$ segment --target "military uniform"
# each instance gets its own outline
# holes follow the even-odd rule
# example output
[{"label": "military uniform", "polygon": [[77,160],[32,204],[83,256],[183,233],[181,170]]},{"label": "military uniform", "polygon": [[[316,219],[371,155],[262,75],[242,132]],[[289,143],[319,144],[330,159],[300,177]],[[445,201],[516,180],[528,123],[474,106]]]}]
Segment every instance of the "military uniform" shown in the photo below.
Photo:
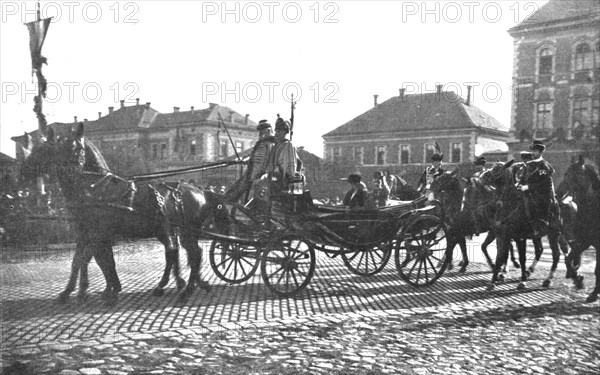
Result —
[{"label": "military uniform", "polygon": [[385,207],[389,198],[390,194],[390,189],[384,177],[383,173],[378,171],[374,175],[374,181],[379,182],[379,186],[376,184],[372,192],[371,193],[371,197],[374,203],[374,207]]},{"label": "military uniform", "polygon": [[429,166],[423,173],[419,181],[419,191],[423,191],[430,188],[429,187],[433,181],[444,173],[446,171],[441,167],[437,168],[433,166]]},{"label": "military uniform", "polygon": [[[271,184],[271,193],[275,195],[287,190],[289,182],[292,182],[298,170],[298,164],[299,160],[294,147],[288,139],[284,138],[275,143],[270,153],[266,168]],[[285,130],[289,132],[289,123],[277,120],[276,126],[276,130]]]}]

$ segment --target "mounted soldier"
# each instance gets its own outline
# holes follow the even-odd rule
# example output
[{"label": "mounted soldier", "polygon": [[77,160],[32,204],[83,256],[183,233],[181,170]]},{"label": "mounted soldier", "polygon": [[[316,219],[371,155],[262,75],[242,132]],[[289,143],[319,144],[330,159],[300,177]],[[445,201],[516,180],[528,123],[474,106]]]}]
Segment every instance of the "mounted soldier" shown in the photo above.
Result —
[{"label": "mounted soldier", "polygon": [[433,195],[430,191],[430,186],[433,181],[438,177],[442,175],[446,171],[440,166],[442,165],[443,155],[436,141],[435,146],[436,151],[431,157],[432,165],[425,169],[419,181],[419,186],[418,191],[426,195]]},{"label": "mounted soldier", "polygon": [[525,169],[518,183],[519,190],[525,193],[526,201],[526,213],[531,223],[534,234],[538,236],[546,231],[550,220],[550,206],[553,206],[553,214],[557,207],[554,192],[554,188],[552,176],[554,172],[554,168],[549,163],[543,159],[542,155],[545,150],[545,146],[542,141],[534,140],[530,147],[533,160],[527,162]]}]

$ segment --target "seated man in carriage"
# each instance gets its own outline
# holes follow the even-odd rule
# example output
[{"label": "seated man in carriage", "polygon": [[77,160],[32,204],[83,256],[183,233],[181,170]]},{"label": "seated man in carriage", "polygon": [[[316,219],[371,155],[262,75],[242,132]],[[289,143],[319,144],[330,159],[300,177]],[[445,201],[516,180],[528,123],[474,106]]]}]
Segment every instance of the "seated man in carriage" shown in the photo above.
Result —
[{"label": "seated man in carriage", "polygon": [[518,188],[525,193],[526,203],[526,213],[531,222],[532,227],[535,235],[538,236],[546,232],[550,219],[550,213],[557,214],[558,209],[558,205],[555,199],[554,188],[552,176],[554,172],[554,168],[549,163],[543,159],[542,155],[545,150],[545,146],[542,141],[534,140],[530,147],[533,159],[526,164],[525,170],[518,183]]},{"label": "seated man in carriage", "polygon": [[367,201],[365,205],[367,209],[375,209],[379,207],[384,207],[387,205],[390,194],[390,189],[385,178],[384,174],[380,171],[375,171],[373,178],[374,187],[372,192],[368,195]]},{"label": "seated man in carriage", "polygon": [[433,181],[438,177],[442,175],[445,171],[441,166],[443,158],[443,154],[440,149],[436,141],[435,145],[436,151],[431,157],[432,165],[426,169],[423,173],[419,182],[418,192],[422,193],[433,198],[433,194],[430,190],[430,186]]}]

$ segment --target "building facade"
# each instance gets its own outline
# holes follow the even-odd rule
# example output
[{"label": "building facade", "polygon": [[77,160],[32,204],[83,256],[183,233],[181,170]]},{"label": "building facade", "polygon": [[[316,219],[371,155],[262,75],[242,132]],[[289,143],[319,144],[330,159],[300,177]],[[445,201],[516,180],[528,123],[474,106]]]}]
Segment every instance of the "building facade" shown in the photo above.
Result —
[{"label": "building facade", "polygon": [[402,175],[411,183],[416,183],[426,165],[430,164],[436,141],[444,155],[444,162],[454,165],[469,163],[477,156],[494,153],[494,156],[506,154],[508,134],[507,129],[495,119],[470,103],[470,91],[466,100],[450,91],[444,91],[442,85],[437,85],[437,92],[408,95],[401,89],[399,95],[379,104],[375,101],[374,107],[343,125],[324,135],[325,159],[368,174],[378,170],[385,170]]},{"label": "building facade", "polygon": [[514,38],[513,99],[509,146],[512,156],[517,157],[519,152],[526,149],[533,139],[545,140],[549,144],[545,156],[557,169],[559,179],[573,157],[583,153],[590,161],[598,163],[598,134],[600,114],[600,3],[596,0],[551,0],[516,27],[509,30],[509,34]]}]

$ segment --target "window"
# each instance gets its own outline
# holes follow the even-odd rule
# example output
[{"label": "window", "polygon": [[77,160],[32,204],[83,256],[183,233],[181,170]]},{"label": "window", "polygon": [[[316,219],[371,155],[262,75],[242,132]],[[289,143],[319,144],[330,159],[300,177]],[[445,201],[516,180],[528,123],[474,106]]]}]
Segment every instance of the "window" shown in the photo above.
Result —
[{"label": "window", "polygon": [[600,41],[596,43],[594,53],[594,66],[596,69],[600,68]]},{"label": "window", "polygon": [[376,149],[376,164],[379,165],[384,165],[386,161],[385,158],[385,146],[377,146]]},{"label": "window", "polygon": [[165,159],[167,156],[167,147],[166,143],[162,143],[160,146],[160,159]]},{"label": "window", "polygon": [[536,129],[542,130],[551,129],[552,103],[537,103],[536,124]]},{"label": "window", "polygon": [[342,147],[333,147],[332,161],[339,161],[342,155]]},{"label": "window", "polygon": [[156,144],[152,144],[152,159],[155,160],[158,158],[158,145]]},{"label": "window", "polygon": [[591,49],[588,43],[581,43],[576,47],[575,62],[575,70],[577,71],[591,69],[593,64],[592,57]]},{"label": "window", "polygon": [[451,160],[449,160],[453,163],[460,163],[461,161],[462,148],[462,144],[460,143],[452,143],[451,146]]},{"label": "window", "polygon": [[600,98],[595,98],[597,99],[592,99],[592,105],[591,122],[592,126],[599,126],[600,124]]},{"label": "window", "polygon": [[235,142],[236,151],[239,153],[240,153],[244,150],[243,143],[244,142],[238,141]]},{"label": "window", "polygon": [[539,63],[539,67],[538,74],[541,75],[550,75],[552,74],[553,64],[553,57],[552,52],[549,48],[545,48],[540,51]]},{"label": "window", "polygon": [[220,156],[228,156],[228,143],[226,139],[222,139],[221,141],[220,139]]},{"label": "window", "polygon": [[400,164],[409,164],[410,162],[410,145],[401,145],[400,147],[399,160]]},{"label": "window", "polygon": [[363,164],[363,148],[361,147],[354,147],[354,160],[356,164]]},{"label": "window", "polygon": [[423,162],[426,163],[432,160],[431,159],[431,158],[436,151],[435,149],[435,145],[433,144],[425,144],[425,149],[424,158]]},{"label": "window", "polygon": [[189,154],[192,155],[196,155],[196,140],[191,140],[190,143],[190,147]]},{"label": "window", "polygon": [[580,123],[584,126],[589,124],[588,109],[588,99],[577,99],[573,101],[572,123],[574,129],[576,123]]}]

